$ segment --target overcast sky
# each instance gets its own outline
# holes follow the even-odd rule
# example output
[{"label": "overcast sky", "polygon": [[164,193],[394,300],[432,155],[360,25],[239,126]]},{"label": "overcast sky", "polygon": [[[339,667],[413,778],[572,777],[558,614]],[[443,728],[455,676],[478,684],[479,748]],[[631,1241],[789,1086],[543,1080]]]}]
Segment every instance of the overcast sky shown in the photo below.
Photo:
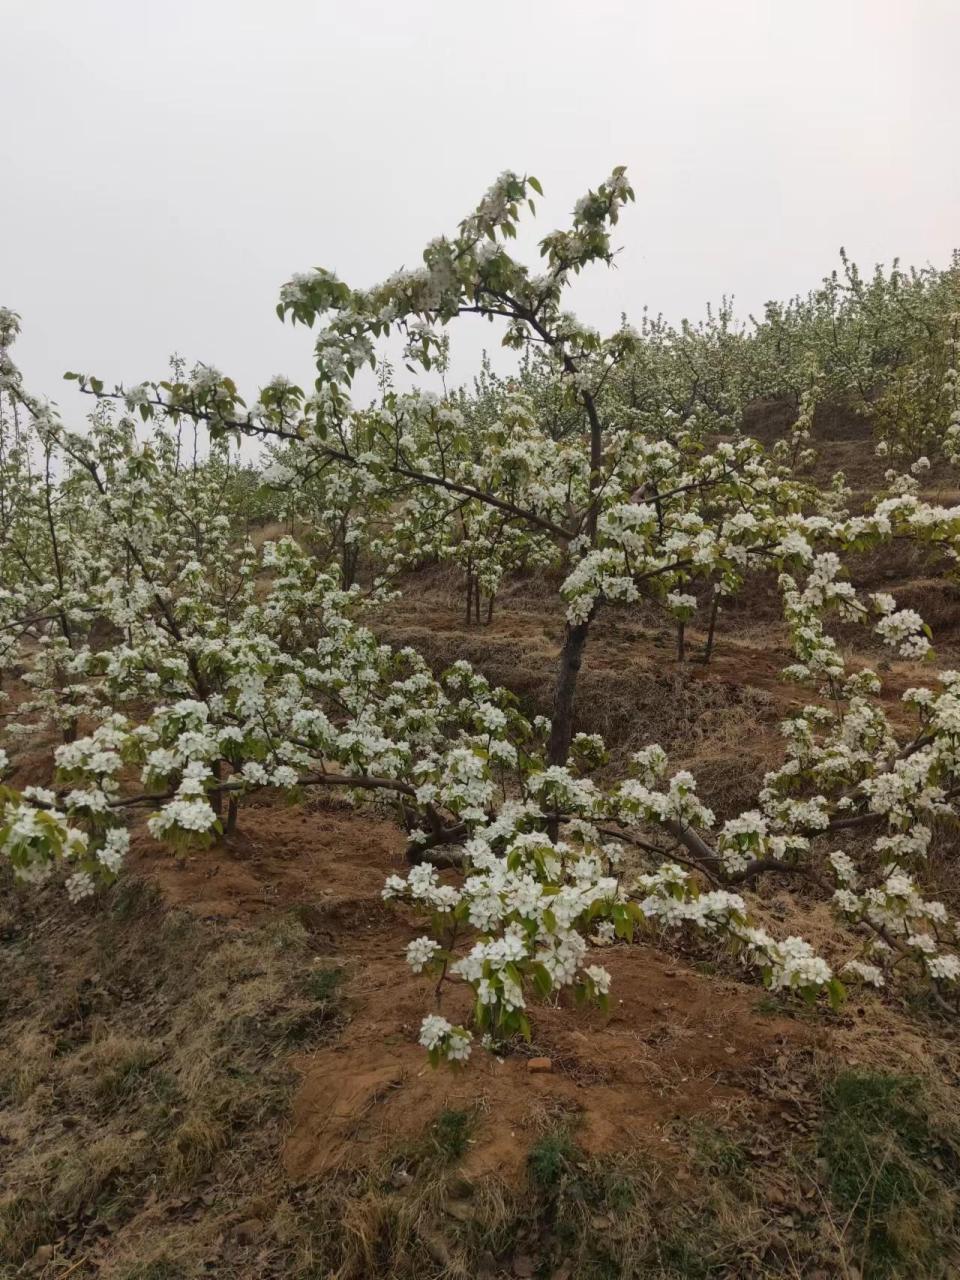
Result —
[{"label": "overcast sky", "polygon": [[[215,364],[249,389],[276,372],[308,376],[310,341],[305,331],[281,325],[273,310],[279,285],[294,272],[323,264],[354,284],[369,284],[402,265],[415,266],[425,241],[454,226],[504,167],[534,173],[546,189],[535,232],[562,225],[576,198],[620,163],[628,165],[638,198],[620,222],[618,270],[597,269],[578,288],[576,303],[583,318],[606,329],[647,306],[674,319],[701,314],[705,301],[733,292],[741,313],[814,285],[834,264],[841,243],[865,266],[879,259],[943,265],[960,238],[957,64],[960,6],[950,0],[262,0],[0,0],[0,226],[0,301],[23,315],[18,355],[31,387],[74,409],[73,392],[59,380],[67,367],[130,382],[161,375],[172,350]],[[456,374],[467,377],[488,334],[472,331],[456,348]]]}]

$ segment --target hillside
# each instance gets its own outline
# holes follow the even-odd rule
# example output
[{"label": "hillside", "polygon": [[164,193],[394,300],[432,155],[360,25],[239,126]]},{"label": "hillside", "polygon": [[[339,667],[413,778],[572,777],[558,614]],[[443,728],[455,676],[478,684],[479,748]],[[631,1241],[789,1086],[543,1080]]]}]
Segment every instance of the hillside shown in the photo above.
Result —
[{"label": "hillside", "polygon": [[[320,798],[294,804],[265,791],[243,807],[237,832],[204,851],[176,857],[148,838],[139,819],[125,873],[116,886],[73,906],[52,888],[30,898],[6,889],[0,928],[4,972],[0,1066],[0,1249],[5,1275],[150,1280],[354,1277],[773,1277],[944,1276],[960,1274],[960,1145],[955,1098],[960,1064],[954,1025],[910,993],[856,994],[837,1012],[804,1009],[751,983],[718,944],[644,941],[596,947],[614,980],[610,1012],[573,1011],[566,996],[532,1010],[533,1038],[455,1072],[431,1070],[414,1040],[434,982],[397,964],[420,927],[410,910],[381,901],[383,878],[403,868],[403,835],[391,821]],[[790,655],[772,584],[759,582],[722,613],[712,662],[695,661],[702,633],[690,633],[691,662],[675,662],[673,626],[656,610],[611,613],[584,660],[577,728],[602,733],[616,758],[656,740],[698,775],[705,798],[723,817],[738,813],[781,750],[777,726],[799,697],[778,675]],[[464,625],[458,578],[431,568],[411,576],[374,624],[385,640],[418,648],[436,669],[464,656],[532,713],[549,709],[550,675],[562,624],[555,596],[539,579],[514,575],[500,595],[490,626]],[[960,656],[960,591],[938,580],[936,558],[908,549],[901,557],[866,557],[853,580],[916,605],[932,625],[941,666]],[[829,942],[828,902],[771,882],[762,909],[779,930]],[[943,827],[933,855],[937,891],[952,910],[960,907],[956,831]],[[53,739],[28,741],[14,760],[16,785],[50,783]],[[820,436],[824,475],[863,456],[865,441]],[[894,660],[883,671],[889,707],[917,677],[918,664]],[[853,664],[877,658],[852,631],[846,654]],[[931,498],[956,485],[945,471]]]}]

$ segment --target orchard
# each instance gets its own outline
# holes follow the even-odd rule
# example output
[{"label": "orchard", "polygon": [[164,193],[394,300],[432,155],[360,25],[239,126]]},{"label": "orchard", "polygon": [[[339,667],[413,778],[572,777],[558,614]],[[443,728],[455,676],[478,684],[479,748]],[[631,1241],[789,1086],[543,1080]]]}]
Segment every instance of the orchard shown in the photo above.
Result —
[{"label": "orchard", "polygon": [[[819,289],[739,326],[726,303],[697,326],[649,319],[604,336],[579,322],[566,305],[574,277],[612,264],[619,213],[635,194],[622,168],[579,200],[569,226],[544,236],[535,268],[512,254],[518,228],[542,194],[536,178],[504,172],[454,232],[430,241],[417,268],[357,289],[320,268],[282,285],[277,314],[314,338],[316,381],[304,389],[279,376],[254,394],[210,365],[175,362],[165,378],[111,382],[91,373],[67,373],[93,405],[86,425],[67,427],[52,404],[26,388],[15,361],[18,315],[0,311],[0,644],[4,767],[40,731],[59,736],[50,785],[0,786],[0,849],[22,896],[54,879],[80,911],[92,912],[123,869],[136,813],[170,855],[188,858],[243,827],[246,802],[258,792],[343,794],[358,809],[390,814],[406,833],[408,867],[387,879],[382,897],[418,912],[424,932],[395,961],[437,980],[418,1038],[433,1063],[464,1064],[480,1046],[502,1054],[535,1027],[538,1003],[565,996],[606,1007],[614,992],[603,948],[699,935],[743,975],[786,998],[837,1009],[856,985],[925,992],[944,1018],[955,1018],[960,990],[957,919],[925,886],[938,835],[960,817],[960,672],[938,668],[935,636],[917,611],[855,583],[857,557],[910,543],[952,569],[960,551],[960,509],[922,496],[925,473],[960,459],[960,267],[861,274],[847,257]],[[782,753],[745,810],[720,822],[648,728],[647,745],[624,760],[580,726],[579,677],[605,616],[655,604],[674,629],[678,671],[722,645],[726,610],[761,579],[775,582],[794,655],[781,674],[808,699],[782,722]],[[413,649],[379,641],[375,619],[420,567],[455,565],[468,626],[489,627],[504,583],[538,573],[558,596],[558,648],[550,715],[534,714],[462,659],[437,672]],[[889,465],[881,489],[857,500],[841,474],[826,486],[812,482],[817,407],[840,399],[874,424],[870,448]],[[518,362],[510,377],[484,368],[472,386],[439,394],[424,388],[464,315],[480,316]],[[758,924],[758,908],[779,883],[831,905],[836,935],[826,946]],[[744,429],[747,406],[777,396],[792,412],[788,434],[766,446]],[[891,715],[883,671],[902,659],[928,671]],[[870,670],[837,637],[854,623],[889,655]],[[447,1019],[447,988],[465,983],[473,993],[467,1021]],[[366,407],[351,399],[352,383],[369,367],[379,371],[378,397]],[[399,338],[411,382],[401,391],[382,348]],[[291,534],[257,542],[249,535],[267,518],[291,521]],[[708,627],[704,652],[691,652],[691,624]]]}]

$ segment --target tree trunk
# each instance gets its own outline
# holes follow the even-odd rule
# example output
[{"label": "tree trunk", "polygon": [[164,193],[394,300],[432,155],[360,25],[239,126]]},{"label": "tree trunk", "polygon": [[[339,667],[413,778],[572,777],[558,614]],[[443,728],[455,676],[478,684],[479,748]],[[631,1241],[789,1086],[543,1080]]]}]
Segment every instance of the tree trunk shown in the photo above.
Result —
[{"label": "tree trunk", "polygon": [[[210,805],[218,819],[221,818],[223,810],[223,793],[217,790],[210,793],[209,798]],[[219,784],[223,779],[223,772],[222,761],[219,760],[212,764],[211,769],[215,784]]]},{"label": "tree trunk", "polygon": [[720,592],[716,591],[712,602],[704,660],[706,664],[710,662],[714,645],[714,640],[720,597]]},{"label": "tree trunk", "polygon": [[343,545],[342,558],[342,582],[343,588],[348,590],[353,586],[356,579],[356,574],[359,552],[359,547],[345,541]]},{"label": "tree trunk", "polygon": [[548,747],[548,762],[552,765],[566,765],[573,734],[573,709],[577,682],[590,626],[590,619],[575,626],[567,623],[554,692],[551,732]]},{"label": "tree trunk", "polygon": [[682,619],[678,621],[677,642],[677,650],[678,662],[683,663],[685,656],[685,623]]},{"label": "tree trunk", "polygon": [[239,804],[239,798],[235,795],[231,795],[228,801],[227,817],[225,831],[226,835],[231,835],[235,833],[237,825],[237,820]]}]

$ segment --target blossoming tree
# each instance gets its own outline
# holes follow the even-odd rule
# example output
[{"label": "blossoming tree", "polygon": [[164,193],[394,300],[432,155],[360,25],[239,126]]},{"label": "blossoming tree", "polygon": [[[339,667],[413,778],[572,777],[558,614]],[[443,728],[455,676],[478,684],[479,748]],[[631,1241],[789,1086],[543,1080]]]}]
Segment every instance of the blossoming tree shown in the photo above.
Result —
[{"label": "blossoming tree", "polygon": [[[612,257],[610,232],[632,191],[619,169],[578,204],[571,228],[543,239],[544,272],[535,276],[506,250],[537,181],[506,173],[453,235],[427,246],[423,268],[358,291],[321,270],[284,286],[278,311],[320,328],[313,393],[276,378],[248,408],[233,381],[207,366],[109,393],[96,377],[72,374],[98,401],[89,433],[67,432],[49,406],[28,396],[9,354],[15,324],[3,319],[4,547],[13,585],[2,600],[10,660],[44,696],[26,700],[11,718],[25,727],[55,716],[69,676],[71,733],[57,752],[57,786],[0,792],[0,846],[21,880],[40,880],[64,866],[70,895],[83,898],[118,871],[128,837],[124,814],[146,805],[155,837],[186,848],[218,838],[252,788],[334,788],[390,806],[409,834],[410,871],[390,878],[383,893],[422,910],[427,930],[408,949],[410,966],[472,989],[470,1025],[428,1014],[420,1038],[435,1059],[464,1060],[475,1031],[494,1043],[526,1032],[529,994],[568,990],[604,1002],[610,977],[590,954],[591,940],[631,939],[639,928],[698,928],[719,936],[774,989],[841,998],[836,970],[877,985],[910,968],[949,1006],[960,974],[953,921],[920,887],[932,820],[960,797],[960,684],[954,672],[907,695],[919,718],[912,737],[890,724],[874,672],[848,672],[828,626],[831,614],[869,624],[900,655],[923,658],[931,647],[921,619],[886,596],[861,596],[844,575],[846,554],[904,535],[956,553],[960,510],[922,502],[915,479],[901,476],[865,513],[851,514],[792,475],[783,457],[734,432],[727,401],[655,416],[626,402],[621,389],[645,339],[625,325],[604,340],[561,308],[571,275]],[[593,623],[607,604],[662,599],[683,629],[697,603],[690,584],[730,594],[760,567],[777,573],[796,660],[785,674],[823,694],[784,724],[785,756],[748,811],[718,826],[689,772],[674,772],[655,743],[635,755],[626,777],[600,782],[604,742],[575,732],[577,677]],[[380,581],[361,589],[343,558],[345,513],[387,566],[422,546],[479,555],[490,583],[522,554],[563,570],[564,627],[550,719],[522,716],[511,697],[461,662],[437,678],[414,652],[380,645],[361,617],[380,597]],[[557,432],[537,414],[537,397],[511,391],[494,414],[466,414],[458,399],[389,389],[371,410],[351,406],[348,386],[390,330],[403,333],[409,359],[428,369],[443,347],[442,326],[469,312],[503,324],[507,346],[538,349],[550,395],[568,407],[572,426]],[[230,438],[250,434],[282,446],[280,483],[295,487],[315,467],[331,481],[316,489],[316,523],[340,528],[339,569],[329,570],[292,538],[253,549],[230,512]],[[846,927],[836,967],[796,937],[778,940],[752,922],[747,894],[768,875],[785,875],[830,894]],[[177,440],[183,422],[205,424],[212,442],[209,457],[183,467]],[[18,563],[19,528],[40,539],[39,571]],[[34,482],[35,451],[62,459],[63,475]]]}]

